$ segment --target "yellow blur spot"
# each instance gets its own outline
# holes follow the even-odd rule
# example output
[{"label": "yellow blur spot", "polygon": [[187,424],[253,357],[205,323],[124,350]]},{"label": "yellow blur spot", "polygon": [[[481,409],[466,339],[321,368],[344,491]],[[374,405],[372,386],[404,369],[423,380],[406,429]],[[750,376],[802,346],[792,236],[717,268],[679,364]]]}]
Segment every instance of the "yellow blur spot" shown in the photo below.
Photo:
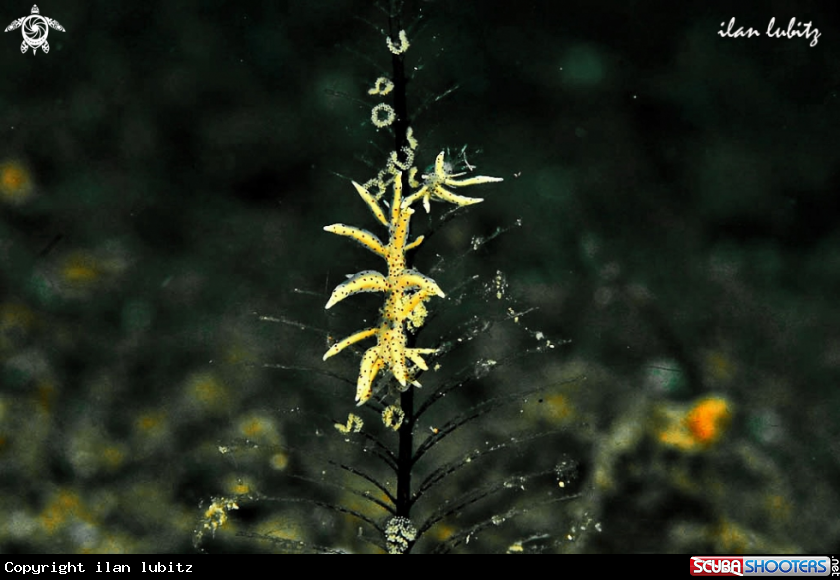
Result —
[{"label": "yellow blur spot", "polygon": [[237,495],[243,495],[247,494],[251,492],[251,487],[248,483],[242,482],[238,482],[230,487],[231,493]]},{"label": "yellow blur spot", "polygon": [[109,468],[115,469],[121,466],[125,458],[125,454],[123,450],[116,446],[108,446],[103,450],[102,455],[104,461]]},{"label": "yellow blur spot", "polygon": [[252,414],[241,419],[238,426],[240,433],[251,440],[258,440],[275,443],[279,440],[276,424],[271,418],[262,415]]},{"label": "yellow blur spot", "polygon": [[201,372],[193,374],[188,380],[187,389],[187,396],[201,407],[208,412],[217,411],[221,412],[228,408],[229,400],[229,394],[224,384],[213,374],[209,372]]},{"label": "yellow blur spot", "polygon": [[40,381],[37,386],[35,392],[38,408],[47,414],[52,410],[54,402],[57,396],[57,388],[52,382],[46,381]]},{"label": "yellow blur spot", "polygon": [[712,530],[713,539],[723,552],[735,554],[742,554],[747,553],[750,545],[750,532],[735,522],[725,520],[721,520]]},{"label": "yellow blur spot", "polygon": [[40,514],[39,518],[43,527],[48,534],[53,534],[72,520],[90,521],[92,519],[84,507],[79,496],[75,492],[67,490],[61,490],[49,503]]},{"label": "yellow blur spot", "polygon": [[435,531],[434,535],[438,541],[444,541],[449,539],[457,531],[455,527],[447,524],[440,524],[435,527]]},{"label": "yellow blur spot", "polygon": [[28,170],[23,164],[15,160],[10,160],[0,163],[0,198],[8,203],[15,205],[19,205],[25,202],[31,197],[33,190],[32,181]]},{"label": "yellow blur spot", "polygon": [[282,452],[280,452],[273,455],[270,460],[270,464],[272,468],[278,471],[282,471],[285,470],[289,463],[289,458],[287,454]]},{"label": "yellow blur spot", "polygon": [[139,416],[135,421],[135,426],[138,430],[147,432],[155,430],[160,427],[161,427],[164,421],[164,413],[160,412],[153,412],[151,413],[145,413]]},{"label": "yellow blur spot", "polygon": [[20,303],[9,302],[0,304],[0,333],[13,332],[25,332],[29,330],[33,324],[34,320],[34,315],[28,307]]},{"label": "yellow blur spot", "polygon": [[561,394],[557,394],[546,397],[544,401],[544,411],[548,418],[553,421],[561,422],[571,418],[574,412],[574,408],[566,395]]},{"label": "yellow blur spot", "polygon": [[784,522],[789,522],[793,507],[789,501],[783,496],[778,494],[772,494],[764,499],[765,506],[771,518]]},{"label": "yellow blur spot", "polygon": [[95,281],[101,276],[102,272],[96,259],[91,255],[84,252],[74,252],[67,257],[64,262],[61,269],[61,275],[64,281],[76,285],[90,284]]},{"label": "yellow blur spot", "polygon": [[224,354],[225,361],[230,364],[255,363],[258,358],[255,353],[240,345],[233,345],[228,348]]}]

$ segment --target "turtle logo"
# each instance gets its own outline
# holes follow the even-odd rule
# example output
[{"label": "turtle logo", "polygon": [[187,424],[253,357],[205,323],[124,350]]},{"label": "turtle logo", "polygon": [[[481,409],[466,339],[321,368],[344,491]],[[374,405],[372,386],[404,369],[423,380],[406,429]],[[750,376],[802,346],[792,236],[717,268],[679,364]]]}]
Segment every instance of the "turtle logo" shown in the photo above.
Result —
[{"label": "turtle logo", "polygon": [[34,55],[40,47],[46,55],[49,51],[49,45],[47,41],[49,27],[65,33],[65,30],[57,21],[40,15],[37,5],[33,5],[30,15],[15,20],[3,31],[6,32],[22,27],[23,41],[20,48],[22,53],[26,53],[27,49],[31,47]]}]

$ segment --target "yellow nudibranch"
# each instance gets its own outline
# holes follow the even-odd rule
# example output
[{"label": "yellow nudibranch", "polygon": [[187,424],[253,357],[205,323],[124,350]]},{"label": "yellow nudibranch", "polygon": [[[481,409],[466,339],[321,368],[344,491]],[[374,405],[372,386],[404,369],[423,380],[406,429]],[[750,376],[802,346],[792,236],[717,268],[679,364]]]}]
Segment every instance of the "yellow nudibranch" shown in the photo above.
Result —
[{"label": "yellow nudibranch", "polygon": [[424,303],[433,296],[445,297],[444,293],[434,280],[406,266],[406,253],[423,243],[423,235],[408,243],[411,216],[414,214],[413,203],[422,199],[424,207],[429,213],[431,199],[452,203],[460,206],[478,203],[484,200],[454,194],[446,189],[502,181],[501,178],[478,176],[466,179],[459,179],[464,173],[450,174],[442,152],[436,157],[434,173],[423,176],[419,189],[404,199],[402,195],[402,172],[396,172],[392,183],[393,195],[388,217],[377,199],[363,185],[353,182],[356,191],[368,206],[379,223],[389,229],[388,244],[383,244],[376,235],[366,230],[338,223],[324,227],[325,231],[350,238],[384,259],[388,265],[387,276],[372,270],[359,272],[337,286],[326,304],[327,309],[351,295],[364,292],[382,292],[386,295],[378,326],[362,330],[332,345],[324,355],[325,360],[337,354],[347,347],[367,338],[376,337],[378,343],[364,352],[358,378],[355,399],[360,406],[372,397],[374,380],[381,370],[387,369],[403,388],[420,385],[416,379],[417,369],[424,371],[429,369],[422,355],[437,353],[435,348],[407,348],[407,326],[414,330],[422,325],[422,317],[417,314],[425,311]]}]

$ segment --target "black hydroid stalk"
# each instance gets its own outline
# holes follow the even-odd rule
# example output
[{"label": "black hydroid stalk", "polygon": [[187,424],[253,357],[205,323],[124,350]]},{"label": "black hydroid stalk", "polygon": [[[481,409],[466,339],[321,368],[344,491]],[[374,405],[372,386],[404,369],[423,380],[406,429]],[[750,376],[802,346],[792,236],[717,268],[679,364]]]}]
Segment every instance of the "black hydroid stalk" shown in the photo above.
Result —
[{"label": "black hydroid stalk", "polygon": [[[403,149],[408,146],[407,131],[410,125],[410,118],[407,103],[407,79],[405,73],[404,52],[399,54],[392,54],[392,63],[394,88],[393,93],[393,107],[396,114],[396,118],[393,125],[395,141],[395,150],[403,162],[407,161]],[[389,19],[389,36],[395,40],[402,29],[402,19],[397,4],[402,3],[398,0],[391,0]],[[404,192],[407,190],[404,176],[403,182]]]},{"label": "black hydroid stalk", "polygon": [[399,438],[399,444],[397,460],[397,480],[396,515],[410,518],[410,511],[412,506],[411,475],[413,463],[414,393],[414,389],[408,389],[401,394],[400,401],[405,417],[398,432]]},{"label": "black hydroid stalk", "polygon": [[[412,477],[414,445],[413,441],[414,419],[414,388],[409,388],[401,393],[400,405],[405,415],[403,423],[398,431],[397,476],[396,515],[410,519],[412,504],[412,491],[411,487]],[[405,161],[404,149],[408,147],[407,132],[410,125],[410,119],[407,102],[407,79],[405,73],[404,53],[391,55],[394,88],[393,106],[396,116],[394,126],[395,150],[401,161]],[[398,8],[399,0],[390,0],[389,21],[389,35],[393,40],[403,30],[401,14]],[[402,186],[407,191],[406,175],[402,174],[398,178],[403,181]],[[412,335],[409,346],[413,346],[416,340]],[[408,545],[406,552],[410,552],[413,542]]]}]

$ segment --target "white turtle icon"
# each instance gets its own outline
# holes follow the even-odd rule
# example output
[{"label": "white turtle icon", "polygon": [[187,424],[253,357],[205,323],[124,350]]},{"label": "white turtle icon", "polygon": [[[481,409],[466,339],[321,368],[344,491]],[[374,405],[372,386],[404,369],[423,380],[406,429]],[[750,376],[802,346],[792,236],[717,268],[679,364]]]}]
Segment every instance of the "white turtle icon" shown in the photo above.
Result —
[{"label": "white turtle icon", "polygon": [[49,52],[49,45],[47,41],[49,27],[65,33],[65,29],[55,20],[40,15],[37,5],[33,5],[30,15],[16,20],[6,27],[5,32],[17,29],[22,26],[23,42],[21,45],[21,52],[25,53],[30,46],[33,51],[34,55],[40,46],[45,54]]}]

